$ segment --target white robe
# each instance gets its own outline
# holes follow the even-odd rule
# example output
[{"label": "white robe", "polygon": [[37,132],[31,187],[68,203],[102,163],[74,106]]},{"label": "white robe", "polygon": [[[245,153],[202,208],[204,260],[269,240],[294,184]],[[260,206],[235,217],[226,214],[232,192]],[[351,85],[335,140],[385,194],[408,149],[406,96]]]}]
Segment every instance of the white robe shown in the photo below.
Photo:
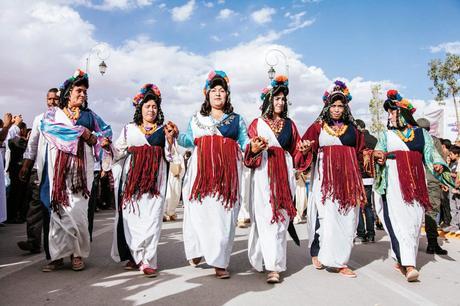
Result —
[{"label": "white robe", "polygon": [[[312,171],[312,192],[309,194],[307,208],[307,221],[309,241],[310,247],[313,242],[315,233],[319,233],[319,242],[320,248],[318,256],[319,261],[326,266],[338,268],[346,267],[352,250],[358,220],[359,206],[352,208],[345,214],[339,212],[339,203],[328,198],[322,203],[322,193],[321,189],[323,176],[323,154],[320,150],[317,155],[316,162]],[[342,145],[340,138],[330,135],[322,129],[319,136],[319,147],[335,145]],[[319,230],[315,231],[316,221],[317,217],[320,224]]]},{"label": "white robe", "polygon": [[[171,216],[175,215],[177,206],[179,205],[181,195],[182,179],[184,175],[185,171],[185,165],[183,157],[176,151],[173,154],[173,160],[170,165],[170,169],[168,177],[166,196],[165,205],[165,216]],[[180,165],[180,172],[178,176],[174,176],[171,170],[172,168],[172,164]]]},{"label": "white robe", "polygon": [[[419,238],[423,219],[425,212],[423,207],[416,201],[412,204],[407,204],[403,199],[400,187],[399,178],[396,160],[387,158],[386,163],[388,171],[388,183],[386,192],[387,204],[387,211],[385,208],[381,196],[375,192],[375,207],[378,215],[383,224],[386,231],[390,236],[392,243],[391,251],[393,259],[398,260],[395,251],[400,254],[401,264],[404,266],[416,266],[416,258],[418,251]],[[407,146],[394,132],[387,132],[387,151],[410,151]],[[393,243],[397,244],[396,251],[393,247]]]},{"label": "white robe", "polygon": [[[194,149],[190,159],[189,166],[184,179],[183,190],[184,212],[183,231],[185,252],[188,260],[203,256],[207,264],[214,267],[223,268],[227,268],[229,263],[234,239],[235,231],[240,205],[240,199],[234,204],[232,209],[225,208],[221,200],[210,196],[203,198],[201,202],[196,200],[189,201],[189,199],[197,173],[197,166],[198,158],[196,149]],[[192,130],[194,139],[207,135],[222,135],[216,127],[213,132],[208,129],[201,128],[192,120]],[[212,126],[213,124],[210,118],[196,114],[202,124],[208,126]],[[241,167],[242,163],[241,156],[237,162],[238,168],[238,177],[241,177]]]},{"label": "white robe", "polygon": [[241,203],[238,218],[239,221],[243,221],[246,219],[250,219],[250,216],[249,209],[250,211],[251,192],[252,170],[248,168],[243,165],[242,167],[241,184]]},{"label": "white robe", "polygon": [[[147,264],[156,270],[157,266],[157,249],[160,238],[166,189],[166,160],[162,159],[159,169],[158,180],[160,195],[153,197],[147,193],[142,195],[140,199],[134,203],[134,211],[130,211],[130,204],[122,211],[124,235],[132,256],[136,264]],[[118,210],[120,205],[118,197],[120,180],[123,187],[127,178],[131,159],[130,155],[126,157],[128,147],[137,146],[149,145],[145,136],[135,124],[128,124],[123,130],[121,134],[114,144],[114,152],[116,160],[121,159],[114,166],[113,171],[115,183],[116,214],[111,255],[114,260],[119,262],[117,227],[119,216]],[[170,161],[170,154],[166,140],[165,155]]]},{"label": "white robe", "polygon": [[[267,151],[263,151],[261,165],[253,170],[252,189],[252,198],[250,210],[251,215],[252,225],[248,241],[248,254],[251,265],[258,271],[263,271],[263,265],[267,271],[281,272],[286,270],[287,231],[290,219],[285,209],[279,209],[285,220],[272,223],[273,213],[270,201],[271,193],[268,172],[268,155]],[[264,120],[259,119],[257,122],[257,135],[267,139],[270,147],[281,147],[275,135]],[[285,159],[287,166],[289,178],[289,186],[291,190],[291,195],[294,196],[295,192],[295,179],[293,165],[293,160],[289,152],[285,151]]]},{"label": "white robe", "polygon": [[[88,257],[90,252],[90,239],[88,227],[88,204],[89,198],[85,198],[81,193],[75,194],[70,191],[71,179],[69,176],[66,180],[67,186],[67,193],[69,200],[69,206],[61,206],[60,212],[61,218],[57,213],[52,211],[50,217],[49,240],[49,248],[51,259],[56,260],[71,255],[75,256]],[[54,174],[54,166],[58,151],[56,147],[47,141],[45,137],[40,136],[40,140],[43,144],[38,146],[37,159],[37,167],[40,181],[42,171],[47,171],[50,184],[50,199],[51,197]],[[93,148],[85,143],[84,148],[87,189],[91,190],[93,179]],[[68,118],[62,110],[56,107],[55,121],[59,122],[63,122],[67,125],[74,125],[72,121]],[[45,161],[45,156],[47,156],[47,169],[43,168]]]}]

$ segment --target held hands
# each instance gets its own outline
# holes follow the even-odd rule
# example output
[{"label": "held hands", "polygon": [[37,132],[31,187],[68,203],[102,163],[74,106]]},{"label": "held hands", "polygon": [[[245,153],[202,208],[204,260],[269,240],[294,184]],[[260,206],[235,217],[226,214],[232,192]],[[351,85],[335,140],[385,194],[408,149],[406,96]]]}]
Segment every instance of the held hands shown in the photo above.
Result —
[{"label": "held hands", "polygon": [[82,135],[81,136],[86,143],[91,146],[92,146],[97,143],[97,138],[94,134],[93,136],[92,132],[88,129],[86,127]]},{"label": "held hands", "polygon": [[377,150],[373,152],[373,156],[376,161],[379,165],[383,165],[385,164],[386,158],[385,153],[382,151]]},{"label": "held hands", "polygon": [[173,143],[174,139],[178,137],[179,131],[177,127],[173,122],[169,121],[168,121],[164,127],[164,129],[166,137],[167,140],[170,145]]},{"label": "held hands", "polygon": [[109,138],[105,137],[104,137],[101,143],[101,147],[107,150],[109,149],[111,142]]},{"label": "held hands", "polygon": [[268,147],[268,140],[262,137],[258,136],[251,139],[250,144],[251,151],[253,154],[257,154],[262,151],[267,149]]},{"label": "held hands", "polygon": [[12,126],[13,122],[13,117],[11,113],[5,113],[3,119],[5,129],[6,128],[8,128]]},{"label": "held hands", "polygon": [[439,174],[441,174],[443,171],[443,165],[438,164],[434,164],[433,167],[434,171]]},{"label": "held hands", "polygon": [[316,141],[314,140],[301,140],[297,145],[297,150],[303,154],[304,155],[305,155],[311,150],[312,144]]}]

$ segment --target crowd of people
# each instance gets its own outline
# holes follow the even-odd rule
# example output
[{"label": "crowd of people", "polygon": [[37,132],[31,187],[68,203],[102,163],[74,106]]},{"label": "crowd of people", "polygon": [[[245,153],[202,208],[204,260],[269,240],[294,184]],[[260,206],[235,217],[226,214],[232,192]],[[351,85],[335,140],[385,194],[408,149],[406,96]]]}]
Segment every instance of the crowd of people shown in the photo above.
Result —
[{"label": "crowd of people", "polygon": [[[429,134],[430,124],[425,118],[414,120],[415,108],[395,90],[388,90],[384,108],[388,115],[387,128],[375,137],[366,130],[364,122],[353,117],[350,106],[351,94],[345,83],[337,80],[324,95],[322,112],[302,135],[288,112],[289,79],[278,75],[261,93],[261,114],[247,126],[242,116],[235,112],[231,103],[229,78],[224,71],[211,71],[205,81],[203,105],[191,118],[186,130],[181,133],[175,123],[167,121],[162,111],[163,100],[159,87],[154,84],[145,84],[132,100],[133,120],[125,125],[117,138],[112,138],[112,129],[101,117],[89,108],[87,97],[89,82],[87,74],[79,69],[58,88],[47,91],[44,112],[35,117],[30,130],[20,117],[6,113],[1,123],[0,140],[2,146],[0,168],[0,223],[26,223],[27,240],[18,242],[19,249],[34,253],[41,253],[42,245],[49,262],[41,269],[46,273],[62,268],[66,257],[70,257],[72,270],[79,271],[85,268],[84,259],[90,255],[94,215],[99,209],[116,209],[111,256],[116,262],[124,262],[126,270],[138,270],[150,278],[158,275],[157,251],[163,222],[177,220],[176,207],[183,202],[183,238],[186,257],[192,267],[205,262],[214,269],[217,279],[230,278],[229,267],[236,227],[250,227],[248,242],[248,259],[254,270],[267,272],[267,283],[278,283],[287,267],[287,234],[298,244],[301,238],[307,238],[313,266],[353,278],[358,274],[347,266],[354,243],[375,243],[375,229],[386,231],[390,238],[391,252],[397,268],[410,283],[419,279],[416,261],[421,230],[424,222],[428,243],[426,253],[444,255],[448,253],[438,244],[438,229],[460,235],[460,188],[456,185],[460,147],[445,139],[439,139]],[[298,237],[294,224],[306,223],[308,237]]]}]

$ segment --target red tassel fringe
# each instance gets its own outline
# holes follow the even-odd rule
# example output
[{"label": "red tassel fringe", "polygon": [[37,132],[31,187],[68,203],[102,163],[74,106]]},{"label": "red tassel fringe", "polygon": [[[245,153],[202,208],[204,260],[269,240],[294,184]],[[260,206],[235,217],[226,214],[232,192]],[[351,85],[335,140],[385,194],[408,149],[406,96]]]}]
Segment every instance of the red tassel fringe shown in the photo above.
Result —
[{"label": "red tassel fringe", "polygon": [[339,211],[344,214],[352,207],[359,205],[364,205],[366,202],[366,196],[364,187],[355,150],[353,147],[336,145],[323,147],[323,178],[321,190],[322,190],[322,199],[323,205],[327,197],[333,201],[337,201],[339,205]]},{"label": "red tassel fringe", "polygon": [[75,194],[81,192],[85,199],[89,197],[90,193],[87,187],[86,172],[86,167],[84,150],[85,142],[81,139],[79,140],[77,151],[77,156],[58,150],[54,168],[54,173],[51,200],[51,206],[56,213],[60,216],[59,210],[60,206],[69,206],[69,199],[67,193],[67,178],[69,178],[71,182],[70,191]]},{"label": "red tassel fringe", "polygon": [[131,159],[130,167],[125,185],[123,197],[123,209],[130,203],[134,213],[135,210],[133,203],[140,199],[143,194],[148,193],[153,196],[157,196],[160,195],[158,178],[159,174],[159,169],[163,156],[163,148],[158,146],[142,145],[144,146],[135,146],[128,148],[128,152],[132,154]]},{"label": "red tassel fringe", "polygon": [[388,154],[395,154],[398,171],[400,187],[404,201],[409,204],[413,204],[414,200],[420,203],[421,206],[428,210],[432,208],[429,199],[425,176],[425,169],[423,165],[423,157],[421,153],[417,151],[395,151]]},{"label": "red tassel fringe", "polygon": [[272,208],[273,215],[271,223],[274,223],[279,221],[284,222],[285,220],[284,216],[280,213],[279,209],[285,209],[292,220],[296,214],[296,210],[294,205],[289,182],[289,174],[285,159],[285,150],[279,147],[270,147],[268,150],[268,173],[270,185],[270,201]]},{"label": "red tassel fringe", "polygon": [[239,185],[237,163],[239,159],[239,148],[237,142],[232,139],[216,135],[211,136],[204,136],[196,139],[195,144],[197,148],[198,163],[197,164],[198,169],[189,200],[197,200],[201,202],[204,197],[218,195],[218,199],[221,200],[225,208],[232,208],[238,199]]}]

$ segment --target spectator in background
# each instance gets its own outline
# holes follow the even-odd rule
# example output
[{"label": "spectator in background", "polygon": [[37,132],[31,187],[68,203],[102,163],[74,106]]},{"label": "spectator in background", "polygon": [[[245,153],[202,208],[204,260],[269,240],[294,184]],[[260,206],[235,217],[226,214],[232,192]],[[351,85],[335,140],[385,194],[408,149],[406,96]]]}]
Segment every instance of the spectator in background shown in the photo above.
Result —
[{"label": "spectator in background", "polygon": [[[450,225],[452,217],[451,215],[450,208],[449,191],[444,188],[442,194],[440,212],[440,226],[443,230]],[[450,148],[452,145],[451,141],[448,139],[442,139],[441,142],[442,152],[442,156],[449,165],[450,163]]]},{"label": "spectator in background", "polygon": [[[446,186],[442,187],[442,185],[427,168],[425,172],[426,176],[429,200],[432,206],[431,210],[425,211],[425,228],[428,244],[426,252],[430,254],[447,255],[448,252],[440,247],[437,241],[438,234],[437,229],[437,224],[436,220],[440,210],[443,193],[443,188],[449,188]],[[445,161],[443,154],[442,145],[439,139],[435,136],[431,136],[435,148]],[[417,119],[417,124],[422,128],[429,132],[430,130],[430,121],[424,118]]]},{"label": "spectator in background", "polygon": [[[42,227],[44,231],[44,248],[47,255],[47,259],[50,259],[48,247],[49,212],[47,207],[40,201],[40,191],[38,183],[37,166],[35,162],[39,145],[45,145],[44,139],[40,135],[39,126],[44,114],[45,113],[41,113],[34,118],[32,129],[28,138],[28,144],[23,156],[24,157],[22,167],[19,174],[19,179],[24,182],[28,182],[28,198],[28,207],[26,219],[27,229],[27,240],[18,242],[17,245],[21,250],[28,251],[32,253],[36,253],[40,252]],[[57,88],[52,88],[48,90],[46,97],[46,107],[57,106],[59,100]]]},{"label": "spectator in background", "polygon": [[4,143],[8,135],[9,130],[13,124],[13,119],[11,113],[6,113],[2,122],[1,121],[0,140],[0,145],[2,146],[2,150],[0,152],[0,224],[7,220],[6,192],[6,183],[4,167],[4,156],[5,150]]},{"label": "spectator in background", "polygon": [[[451,225],[444,229],[444,231],[457,234],[460,234],[460,190],[457,188],[453,188],[449,194],[450,210],[452,219],[451,220]],[[458,166],[458,162],[460,155],[460,147],[456,145],[452,145],[450,149],[450,153],[449,155],[451,163],[450,164],[452,178],[455,179],[457,178],[457,174],[459,170]]]},{"label": "spectator in background", "polygon": [[[373,196],[372,187],[374,180],[369,174],[362,170],[361,172],[362,176],[367,199],[367,202],[364,207],[360,207],[357,231],[357,239],[354,241],[360,243],[371,242],[375,242],[375,231],[374,226],[375,218],[373,208]],[[377,138],[370,134],[368,130],[365,129],[365,122],[357,118],[356,122],[357,126],[362,130],[364,136],[365,146],[366,149],[374,149],[377,143]],[[363,215],[365,216],[365,221],[363,216]]]},{"label": "spectator in background", "polygon": [[19,179],[19,172],[22,166],[23,155],[27,146],[27,127],[25,123],[21,121],[16,125],[19,129],[19,134],[8,140],[8,147],[10,151],[10,160],[7,170],[10,180],[10,191],[7,198],[7,214],[8,218],[7,222],[10,223],[17,224],[25,222],[26,212],[27,214],[26,194],[27,184]]}]

